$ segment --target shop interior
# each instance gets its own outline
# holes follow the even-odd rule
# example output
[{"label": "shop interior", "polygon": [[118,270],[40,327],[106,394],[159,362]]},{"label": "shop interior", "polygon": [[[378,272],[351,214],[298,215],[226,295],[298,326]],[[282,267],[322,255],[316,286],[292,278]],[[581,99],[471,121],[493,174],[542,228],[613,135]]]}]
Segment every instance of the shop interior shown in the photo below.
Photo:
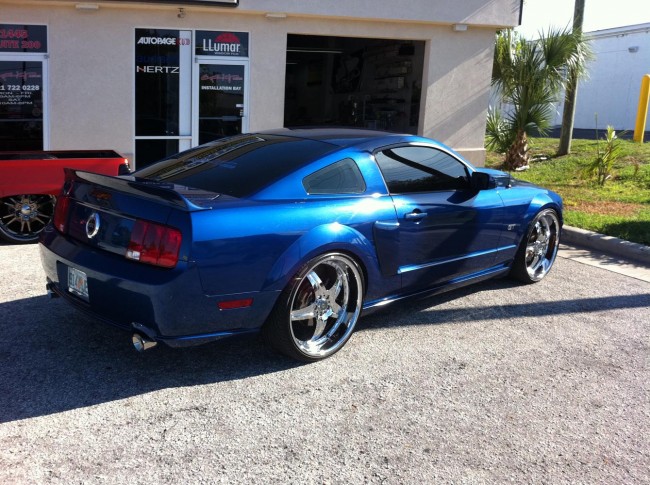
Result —
[{"label": "shop interior", "polygon": [[424,50],[424,41],[412,41],[319,36],[289,34],[287,45],[284,125],[288,127],[309,126],[349,126],[416,134],[418,129]]}]

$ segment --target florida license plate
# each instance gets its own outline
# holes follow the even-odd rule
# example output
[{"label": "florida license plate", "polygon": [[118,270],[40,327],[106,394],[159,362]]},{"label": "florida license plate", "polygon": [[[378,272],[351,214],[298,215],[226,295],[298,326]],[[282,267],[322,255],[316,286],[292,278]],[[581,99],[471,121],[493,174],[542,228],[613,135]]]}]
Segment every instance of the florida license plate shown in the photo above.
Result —
[{"label": "florida license plate", "polygon": [[68,269],[68,291],[86,300],[89,300],[88,286],[87,279],[87,275],[83,272],[74,268],[70,267]]}]

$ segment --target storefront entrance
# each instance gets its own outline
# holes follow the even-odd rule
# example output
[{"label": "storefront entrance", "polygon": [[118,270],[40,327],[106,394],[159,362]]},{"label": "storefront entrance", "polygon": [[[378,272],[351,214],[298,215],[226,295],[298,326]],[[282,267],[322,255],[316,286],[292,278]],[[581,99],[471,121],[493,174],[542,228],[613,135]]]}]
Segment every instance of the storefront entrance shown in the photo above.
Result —
[{"label": "storefront entrance", "polygon": [[194,85],[194,112],[198,114],[194,118],[193,136],[194,145],[202,144],[220,138],[246,132],[248,127],[246,94],[248,65],[247,61],[233,61],[225,60],[205,59],[199,61],[195,64]]},{"label": "storefront entrance", "polygon": [[29,25],[0,24],[0,151],[44,150],[48,148],[47,111],[47,30],[45,26]]},{"label": "storefront entrance", "polygon": [[160,29],[143,29],[135,30],[135,168],[142,168],[158,160],[190,148],[222,137],[245,133],[248,129],[247,95],[249,63],[248,56],[248,33],[242,32]]}]

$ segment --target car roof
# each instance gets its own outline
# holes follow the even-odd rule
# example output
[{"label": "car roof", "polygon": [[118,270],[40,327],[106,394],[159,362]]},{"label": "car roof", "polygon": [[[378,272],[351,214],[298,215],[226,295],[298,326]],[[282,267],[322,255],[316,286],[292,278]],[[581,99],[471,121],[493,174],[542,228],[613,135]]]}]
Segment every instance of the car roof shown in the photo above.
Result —
[{"label": "car roof", "polygon": [[263,131],[258,134],[278,135],[324,142],[343,148],[355,146],[364,149],[366,144],[375,147],[387,144],[400,142],[414,139],[413,135],[392,133],[381,131],[350,128],[284,128],[275,130]]}]

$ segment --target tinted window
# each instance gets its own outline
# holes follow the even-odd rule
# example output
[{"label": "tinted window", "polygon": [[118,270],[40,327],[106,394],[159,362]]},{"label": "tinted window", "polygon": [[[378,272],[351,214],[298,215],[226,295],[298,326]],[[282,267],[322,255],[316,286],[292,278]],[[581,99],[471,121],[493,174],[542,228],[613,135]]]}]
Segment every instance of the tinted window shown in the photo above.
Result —
[{"label": "tinted window", "polygon": [[[179,135],[179,93],[180,85],[179,76],[180,64],[179,31],[162,29],[135,29],[135,98],[136,136],[172,136]],[[157,42],[153,44],[146,43],[146,39],[167,39],[168,43]]]},{"label": "tinted window", "polygon": [[224,139],[179,154],[135,172],[136,177],[176,184],[239,197],[245,197],[253,194],[308,163],[336,149],[335,146],[322,142],[275,135],[243,135]]},{"label": "tinted window", "polygon": [[363,193],[366,188],[364,180],[355,162],[351,159],[344,159],[320,170],[310,175],[303,180],[303,185],[308,194],[346,194]]},{"label": "tinted window", "polygon": [[406,193],[465,189],[470,185],[466,167],[457,159],[442,151],[426,147],[409,146],[384,150],[375,154],[375,158],[380,168],[390,192],[395,193]]},{"label": "tinted window", "polygon": [[[43,82],[43,72],[42,61],[0,61],[0,151],[10,151],[43,150],[43,92],[46,87]],[[16,44],[21,43],[16,39]]]}]

